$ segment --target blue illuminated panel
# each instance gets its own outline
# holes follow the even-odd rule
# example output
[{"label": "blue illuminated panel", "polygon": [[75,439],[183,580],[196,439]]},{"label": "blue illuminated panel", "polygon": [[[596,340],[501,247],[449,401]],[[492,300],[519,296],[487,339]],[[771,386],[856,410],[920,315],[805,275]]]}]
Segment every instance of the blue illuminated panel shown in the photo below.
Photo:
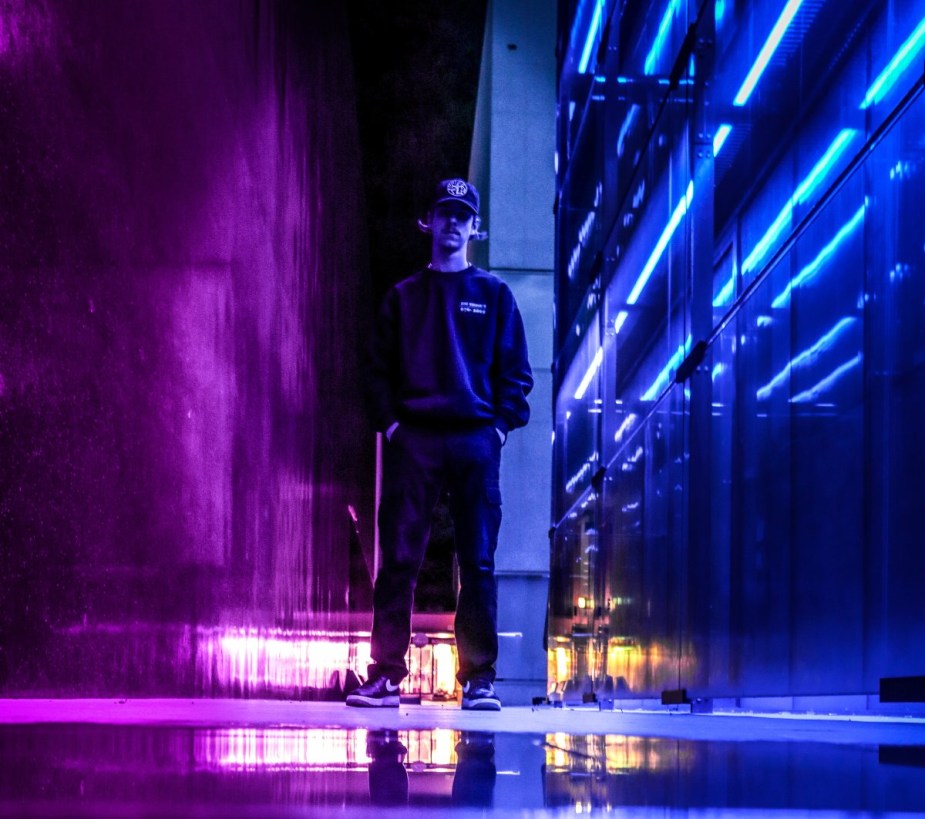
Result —
[{"label": "blue illuminated panel", "polygon": [[[561,497],[553,565],[572,576],[559,578],[550,635],[558,641],[557,673],[580,673],[639,697],[682,686],[706,696],[849,696],[867,703],[881,676],[913,674],[925,648],[921,609],[920,498],[925,495],[924,346],[925,260],[921,225],[925,204],[925,98],[916,99],[888,129],[880,128],[920,78],[925,49],[925,4],[894,1],[776,0],[766,3],[714,1],[716,60],[702,62],[712,74],[668,88],[667,73],[679,62],[682,24],[695,22],[684,0],[626,0],[608,44],[608,77],[599,67],[603,123],[597,132],[601,204],[580,254],[601,265],[593,322],[580,327],[562,359],[554,452]],[[604,35],[585,6],[580,48]],[[693,122],[708,109],[713,165]],[[678,369],[695,348],[705,357],[676,384]],[[697,109],[700,79],[710,83],[710,107]],[[569,671],[565,645],[581,668]],[[714,208],[708,229],[696,221]]]}]

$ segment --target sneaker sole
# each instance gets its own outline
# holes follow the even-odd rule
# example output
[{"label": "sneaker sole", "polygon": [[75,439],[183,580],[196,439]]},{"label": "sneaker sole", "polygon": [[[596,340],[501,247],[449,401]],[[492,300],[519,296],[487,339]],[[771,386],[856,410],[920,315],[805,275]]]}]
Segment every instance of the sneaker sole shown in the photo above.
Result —
[{"label": "sneaker sole", "polygon": [[501,704],[499,700],[487,699],[482,699],[472,702],[468,702],[464,699],[461,706],[463,710],[480,710],[501,711]]},{"label": "sneaker sole", "polygon": [[346,699],[346,705],[354,707],[399,707],[400,701],[400,695],[389,696],[380,698],[367,697],[362,695],[350,694]]}]

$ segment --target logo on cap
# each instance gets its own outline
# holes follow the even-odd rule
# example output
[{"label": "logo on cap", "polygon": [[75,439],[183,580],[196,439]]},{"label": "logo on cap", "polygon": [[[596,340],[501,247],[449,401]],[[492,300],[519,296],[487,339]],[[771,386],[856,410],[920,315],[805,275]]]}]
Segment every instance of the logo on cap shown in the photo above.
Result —
[{"label": "logo on cap", "polygon": [[446,185],[446,189],[449,194],[453,196],[460,197],[465,196],[468,191],[468,185],[463,181],[459,179],[449,181]]}]

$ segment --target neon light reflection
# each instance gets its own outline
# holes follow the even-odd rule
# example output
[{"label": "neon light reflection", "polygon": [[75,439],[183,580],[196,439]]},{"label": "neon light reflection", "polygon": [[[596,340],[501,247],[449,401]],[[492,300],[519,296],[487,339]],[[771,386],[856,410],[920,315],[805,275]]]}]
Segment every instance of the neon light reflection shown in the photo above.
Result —
[{"label": "neon light reflection", "polygon": [[579,400],[583,399],[597,371],[601,365],[603,358],[603,347],[598,349],[592,361],[584,375],[574,395],[575,400]]},{"label": "neon light reflection", "polygon": [[683,345],[679,346],[647,391],[642,396],[642,400],[647,401],[655,400],[669,381],[671,374],[678,367],[690,350],[691,346],[691,336],[689,335]]},{"label": "neon light reflection", "polygon": [[864,357],[860,352],[857,356],[837,368],[830,374],[815,385],[807,390],[798,394],[790,399],[791,403],[807,403],[817,400],[819,396],[833,386],[847,374],[862,363]]},{"label": "neon light reflection", "polygon": [[807,202],[837,162],[857,133],[854,129],[844,129],[838,135],[804,180],[800,184],[763,236],[742,264],[743,274],[747,274],[754,270],[762,262],[785,229],[790,226],[794,206]]},{"label": "neon light reflection", "polygon": [[766,400],[770,397],[773,390],[784,385],[788,381],[793,370],[814,364],[820,355],[832,348],[838,339],[842,335],[857,322],[856,318],[848,317],[841,320],[830,330],[807,349],[796,356],[766,385],[758,389],[756,395],[759,400]]},{"label": "neon light reflection", "polygon": [[816,276],[841,245],[856,229],[864,219],[867,205],[866,201],[854,215],[838,232],[835,236],[820,252],[812,262],[791,279],[786,288],[772,301],[772,307],[779,308],[786,306],[789,302],[792,290],[804,284]]},{"label": "neon light reflection", "polygon": [[925,19],[923,19],[911,35],[900,48],[885,68],[870,87],[859,108],[863,110],[882,101],[919,53],[925,46]]}]

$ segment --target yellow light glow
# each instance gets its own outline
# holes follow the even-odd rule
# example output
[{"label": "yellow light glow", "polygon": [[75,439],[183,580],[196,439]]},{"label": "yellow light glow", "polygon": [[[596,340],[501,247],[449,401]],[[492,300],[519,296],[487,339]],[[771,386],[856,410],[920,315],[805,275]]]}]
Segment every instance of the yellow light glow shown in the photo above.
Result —
[{"label": "yellow light glow", "polygon": [[583,609],[586,607],[586,600],[584,597],[580,596],[577,602],[578,608]]},{"label": "yellow light glow", "polygon": [[555,650],[556,683],[560,683],[568,680],[570,676],[571,664],[570,652],[565,646],[558,646]]},{"label": "yellow light glow", "polygon": [[456,690],[457,682],[455,676],[457,661],[455,646],[448,643],[438,643],[433,648],[434,680],[433,694],[452,698]]},{"label": "yellow light glow", "polygon": [[455,746],[457,739],[456,732],[448,729],[435,729],[433,732],[433,742],[431,756],[433,764],[440,766],[449,766],[455,763]]},{"label": "yellow light glow", "polygon": [[437,767],[442,768],[451,767],[456,764],[455,746],[458,739],[458,733],[452,729],[439,728],[422,730],[410,730],[402,740],[408,749],[408,754],[405,763],[416,763],[431,768]]}]

